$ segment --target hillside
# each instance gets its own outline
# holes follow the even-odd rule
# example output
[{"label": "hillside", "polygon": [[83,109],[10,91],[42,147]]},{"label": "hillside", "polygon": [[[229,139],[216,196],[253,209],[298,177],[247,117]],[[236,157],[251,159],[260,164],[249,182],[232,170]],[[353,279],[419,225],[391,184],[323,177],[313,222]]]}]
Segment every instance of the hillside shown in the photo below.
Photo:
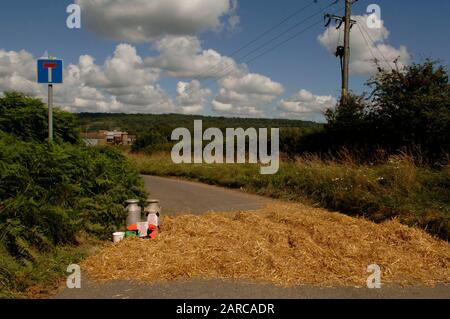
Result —
[{"label": "hillside", "polygon": [[175,114],[153,115],[155,114],[118,114],[96,113],[80,113],[78,116],[81,127],[83,131],[112,130],[119,128],[127,131],[132,134],[138,134],[160,126],[174,128],[183,127],[192,128],[194,120],[202,120],[205,127],[210,127],[225,128],[230,127],[234,128],[238,127],[247,128],[252,127],[256,128],[265,127],[288,128],[299,128],[307,130],[320,128],[322,125],[317,123],[297,120],[277,119],[236,118],[216,117]]}]

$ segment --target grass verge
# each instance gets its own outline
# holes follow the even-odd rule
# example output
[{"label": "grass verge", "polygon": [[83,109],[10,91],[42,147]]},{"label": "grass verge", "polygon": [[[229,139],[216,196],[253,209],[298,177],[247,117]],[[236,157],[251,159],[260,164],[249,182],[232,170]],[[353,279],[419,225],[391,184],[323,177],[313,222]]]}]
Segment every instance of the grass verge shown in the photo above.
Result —
[{"label": "grass verge", "polygon": [[129,158],[142,174],[179,177],[195,180],[210,184],[233,188],[238,188],[257,194],[294,201],[303,202],[344,213],[353,216],[361,216],[376,222],[380,222],[394,218],[407,225],[419,227],[445,240],[449,240],[450,232],[450,165],[439,170],[423,167],[417,167],[410,158],[403,156],[393,157],[388,163],[381,165],[358,165],[349,161],[345,162],[325,161],[314,158],[301,158],[296,161],[283,162],[277,175],[260,175],[258,165],[216,164],[212,165],[198,164],[173,164],[169,154],[146,155],[140,154],[127,154]]},{"label": "grass verge", "polygon": [[24,260],[19,260],[10,255],[4,248],[0,246],[0,283],[2,287],[0,290],[0,298],[5,299],[15,298],[16,299],[39,299],[51,297],[56,293],[61,284],[68,275],[67,271],[67,267],[72,264],[77,264],[89,256],[95,251],[105,244],[91,237],[90,237],[79,241],[78,245],[71,245],[59,246],[49,252],[36,254],[36,259],[32,262]]}]

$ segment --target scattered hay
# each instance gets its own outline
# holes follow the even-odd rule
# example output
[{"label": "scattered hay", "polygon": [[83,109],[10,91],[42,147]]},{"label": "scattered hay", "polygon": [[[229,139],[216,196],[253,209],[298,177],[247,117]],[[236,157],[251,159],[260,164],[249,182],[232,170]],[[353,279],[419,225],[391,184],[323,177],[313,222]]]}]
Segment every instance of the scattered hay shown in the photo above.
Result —
[{"label": "scattered hay", "polygon": [[132,239],[107,247],[98,254],[85,261],[82,267],[92,279],[101,281],[118,280],[135,280],[147,282],[169,281],[183,279],[220,279],[241,280],[270,283],[281,286],[294,286],[307,284],[325,286],[366,286],[368,264],[378,264],[382,269],[382,280],[384,284],[425,285],[450,282],[450,243],[435,239],[421,230],[406,227],[395,221],[387,222],[379,225],[368,221],[301,205],[285,204],[273,204],[260,211],[230,214],[215,213],[204,216],[190,216],[164,217],[162,221],[163,231],[158,239],[153,241]]}]

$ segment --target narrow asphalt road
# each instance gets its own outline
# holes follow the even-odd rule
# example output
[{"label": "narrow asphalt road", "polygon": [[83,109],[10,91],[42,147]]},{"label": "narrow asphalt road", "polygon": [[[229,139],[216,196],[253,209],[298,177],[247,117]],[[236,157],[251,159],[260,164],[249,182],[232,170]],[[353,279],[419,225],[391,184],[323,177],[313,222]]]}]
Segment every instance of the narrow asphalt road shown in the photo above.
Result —
[{"label": "narrow asphalt road", "polygon": [[150,176],[143,176],[145,182],[146,190],[151,194],[151,198],[160,200],[163,210],[163,214],[169,215],[178,214],[202,214],[213,211],[222,212],[248,211],[263,208],[265,204],[269,203],[271,200],[267,198],[248,194],[238,191],[193,182]]},{"label": "narrow asphalt road", "polygon": [[[343,287],[327,288],[308,286],[289,288],[282,288],[271,285],[213,280],[199,280],[149,284],[139,284],[135,282],[121,281],[100,284],[92,282],[83,277],[81,289],[62,289],[54,298],[59,299],[326,299],[344,299],[348,298],[355,299],[450,299],[450,286],[442,285],[433,288],[425,287],[386,287],[374,290]],[[272,200],[227,189],[190,182],[149,176],[144,176],[147,190],[151,193],[151,197],[160,200],[163,207],[163,213],[168,215],[189,213],[196,214],[201,214],[213,211],[243,211],[259,209]]]}]

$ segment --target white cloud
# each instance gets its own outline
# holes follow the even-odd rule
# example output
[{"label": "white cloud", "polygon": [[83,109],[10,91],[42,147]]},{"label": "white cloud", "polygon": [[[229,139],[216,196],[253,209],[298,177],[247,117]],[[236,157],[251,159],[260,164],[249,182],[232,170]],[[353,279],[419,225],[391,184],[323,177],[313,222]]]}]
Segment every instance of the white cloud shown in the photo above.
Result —
[{"label": "white cloud", "polygon": [[245,65],[238,66],[233,59],[223,56],[214,50],[210,49],[206,50],[202,49],[200,41],[197,37],[189,36],[178,37],[172,36],[168,36],[156,41],[154,47],[161,54],[156,57],[150,57],[145,60],[146,65],[151,67],[164,69],[169,76],[185,78],[205,79],[208,78],[219,78],[228,75],[235,75],[242,74],[247,71]]},{"label": "white cloud", "polygon": [[282,85],[280,83],[274,82],[269,78],[265,76],[258,74],[254,74],[250,73],[242,77],[236,77],[230,76],[223,79],[219,81],[222,87],[228,90],[244,94],[252,94],[274,96],[282,94],[284,90]]},{"label": "white cloud", "polygon": [[[196,79],[190,84],[197,83],[197,80],[218,79],[219,93],[213,101],[212,106],[213,111],[222,114],[242,116],[263,116],[265,112],[264,108],[282,94],[284,90],[282,85],[263,75],[250,73],[246,65],[238,65],[232,58],[226,57],[213,50],[203,50],[199,38],[191,36],[167,36],[155,42],[154,47],[159,52],[159,56],[146,58],[144,64],[150,67],[162,69],[168,76],[181,78]],[[178,105],[182,107],[182,112],[196,113],[203,108],[200,103],[193,103],[189,105],[184,105],[178,101]],[[180,98],[180,85],[183,89],[184,84],[179,84],[178,93]]]},{"label": "white cloud", "polygon": [[212,101],[214,111],[227,115],[233,116],[244,117],[262,117],[264,114],[264,112],[256,107],[252,106],[239,106],[234,104],[230,104],[222,103],[216,100]]},{"label": "white cloud", "polygon": [[235,10],[238,1],[232,0],[141,0],[77,0],[76,2],[82,6],[83,17],[88,29],[103,37],[137,43],[142,42],[149,42],[166,35],[194,35],[205,30],[216,30],[222,28],[226,22],[221,21],[228,17],[230,25],[235,27],[237,20]]},{"label": "white cloud", "polygon": [[108,88],[113,90],[135,86],[141,86],[156,82],[160,74],[160,70],[145,66],[141,57],[137,54],[136,50],[133,46],[126,44],[119,44],[116,48],[113,56],[108,58],[102,67],[96,65],[94,60],[91,56],[85,55],[80,57],[79,61],[80,75],[89,86]]},{"label": "white cloud", "polygon": [[[283,93],[283,86],[262,75],[249,73],[246,67],[235,63],[233,59],[225,57],[212,50],[202,50],[199,40],[193,37],[168,37],[159,41],[157,45],[161,53],[158,57],[145,59],[138,55],[136,49],[128,44],[119,44],[112,55],[100,66],[91,55],[82,55],[76,63],[67,65],[64,71],[64,83],[55,87],[55,103],[72,112],[114,112],[137,113],[161,113],[176,112],[194,114],[203,112],[208,104],[211,90],[204,88],[196,78],[206,78],[205,74],[209,72],[209,77],[218,76],[210,70],[220,62],[232,66],[233,72],[223,71],[226,76],[218,81],[219,91],[212,104],[213,111],[222,114],[242,116],[265,116],[267,106]],[[0,50],[0,91],[17,90],[46,99],[46,87],[36,83],[36,58],[26,51],[17,52]],[[176,90],[176,98],[172,99],[158,84],[161,73],[176,77],[193,77],[191,81],[179,81]]]},{"label": "white cloud", "polygon": [[132,113],[161,113],[170,112],[174,111],[174,106],[172,101],[165,91],[158,86],[149,85],[145,85],[136,89],[135,91],[132,91],[126,94],[116,95],[118,101],[125,105],[132,105]]},{"label": "white cloud", "polygon": [[155,83],[159,78],[160,70],[146,67],[133,46],[126,44],[118,44],[112,57],[107,58],[102,66],[95,64],[94,58],[86,54],[80,57],[77,65],[69,65],[66,74],[64,84],[57,87],[56,94],[57,100],[69,110],[74,111],[92,111],[138,113],[160,113],[173,111],[174,107],[170,97]]},{"label": "white cloud", "polygon": [[270,78],[257,74],[250,73],[239,77],[230,76],[220,80],[219,83],[220,89],[218,94],[212,103],[214,111],[225,114],[243,116],[264,116],[267,110],[264,108],[269,104],[273,102],[276,98],[284,92],[283,86],[279,83],[272,81]]},{"label": "white cloud", "polygon": [[[144,66],[142,58],[138,56],[134,47],[126,44],[119,44],[116,49],[113,56],[107,59],[102,66],[96,64],[94,58],[88,55],[80,56],[78,63],[68,65],[64,71],[64,84],[56,85],[54,91],[56,104],[67,110],[75,112],[107,112],[146,113],[162,113],[174,111],[175,107],[170,97],[155,83],[159,77],[159,70]],[[25,51],[16,52],[0,50],[0,92],[15,90],[46,99],[46,87],[36,83],[36,60],[33,55]]]},{"label": "white cloud", "polygon": [[205,89],[201,88],[200,82],[194,79],[191,83],[183,82],[179,82],[177,86],[177,105],[181,108],[181,112],[187,114],[197,114],[202,112],[206,103],[207,98],[211,95],[211,91],[209,89]]},{"label": "white cloud", "polygon": [[40,86],[36,82],[36,74],[29,71],[31,70],[35,70],[36,64],[33,55],[23,50],[18,52],[12,51],[0,50],[0,91],[4,91],[17,90],[29,94],[35,94],[40,92]]},{"label": "white cloud", "polygon": [[[350,70],[353,74],[362,75],[371,75],[378,71],[374,61],[374,55],[382,68],[389,69],[395,66],[394,61],[397,61],[397,65],[401,68],[409,63],[411,57],[406,47],[402,46],[396,48],[386,43],[390,33],[382,20],[382,27],[378,29],[371,29],[367,27],[366,23],[368,16],[352,16],[353,19],[357,21],[358,25],[354,25],[351,34],[351,53]],[[336,48],[339,37],[341,40],[340,45],[342,45],[343,39],[342,31],[337,30],[332,25],[319,36],[319,42],[332,54],[336,53]]]},{"label": "white cloud", "polygon": [[297,119],[319,121],[325,120],[323,114],[327,109],[335,107],[337,102],[336,98],[332,96],[317,96],[310,92],[306,90],[302,89],[289,99],[280,101],[279,106],[283,117],[293,118]]}]

